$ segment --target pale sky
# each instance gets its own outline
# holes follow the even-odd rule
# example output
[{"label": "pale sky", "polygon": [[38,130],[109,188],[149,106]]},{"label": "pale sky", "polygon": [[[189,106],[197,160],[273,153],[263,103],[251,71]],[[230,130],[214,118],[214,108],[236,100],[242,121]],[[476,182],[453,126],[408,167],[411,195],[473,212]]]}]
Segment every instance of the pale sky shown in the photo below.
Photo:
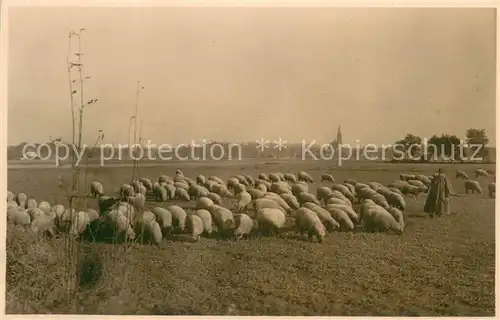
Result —
[{"label": "pale sky", "polygon": [[254,141],[261,138],[326,142],[336,138],[337,126],[341,125],[345,143],[391,143],[409,133],[427,137],[433,134],[449,133],[463,137],[468,127],[485,128],[491,144],[495,142],[496,10],[492,9],[420,9],[270,8],[9,8],[8,145],[23,142],[46,142],[50,136],[69,140],[71,135],[68,75],[66,65],[68,30],[86,28],[82,40],[85,75],[93,78],[85,84],[86,100],[97,97],[101,102],[85,109],[84,142],[94,143],[98,128],[104,131],[106,143],[126,143],[129,119],[134,113],[136,83],[139,79],[145,87],[140,98],[139,117],[143,122],[143,134],[156,143],[185,143],[194,140]]}]

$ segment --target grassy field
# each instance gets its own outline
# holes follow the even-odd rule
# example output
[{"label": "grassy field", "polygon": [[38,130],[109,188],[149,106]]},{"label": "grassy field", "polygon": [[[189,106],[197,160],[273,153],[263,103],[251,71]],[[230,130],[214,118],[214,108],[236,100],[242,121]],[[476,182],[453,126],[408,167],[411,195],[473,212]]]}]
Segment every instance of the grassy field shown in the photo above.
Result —
[{"label": "grassy field", "polygon": [[[8,234],[7,280],[6,313],[64,313],[107,314],[278,315],[451,316],[493,316],[495,312],[494,278],[495,274],[495,201],[487,197],[486,186],[492,178],[480,178],[484,195],[465,195],[463,182],[455,179],[455,169],[465,170],[472,178],[476,165],[448,165],[443,168],[461,197],[452,199],[453,215],[430,219],[422,211],[426,195],[407,200],[405,215],[406,230],[402,236],[356,232],[328,234],[323,245],[295,239],[293,231],[274,237],[243,240],[238,242],[203,238],[198,243],[168,242],[161,247],[138,245],[129,247],[98,243],[85,243],[80,246],[98,254],[103,262],[103,278],[91,288],[81,288],[78,294],[78,306],[65,306],[62,273],[63,248],[61,239],[33,243],[26,237],[10,227]],[[247,173],[255,176],[259,173],[306,171],[319,182],[320,173],[332,173],[338,181],[350,178],[365,182],[374,181],[388,183],[399,178],[400,172],[434,173],[435,165],[403,165],[372,163],[353,163],[340,167],[318,162],[269,165],[261,164],[187,166],[180,164],[141,168],[141,176],[155,178],[160,174],[174,175],[176,167],[181,168],[186,176],[216,175],[224,179],[238,173]],[[9,169],[8,174],[8,189],[14,192],[25,192],[30,196],[56,203],[67,204],[63,191],[57,187],[59,176],[69,182],[71,171],[63,169]],[[131,168],[89,168],[87,180],[97,179],[104,183],[105,193],[110,194],[123,183],[130,182]],[[310,185],[313,193],[320,182]],[[88,205],[96,208],[96,201],[91,200]],[[494,165],[487,165],[483,169],[494,169]]]}]

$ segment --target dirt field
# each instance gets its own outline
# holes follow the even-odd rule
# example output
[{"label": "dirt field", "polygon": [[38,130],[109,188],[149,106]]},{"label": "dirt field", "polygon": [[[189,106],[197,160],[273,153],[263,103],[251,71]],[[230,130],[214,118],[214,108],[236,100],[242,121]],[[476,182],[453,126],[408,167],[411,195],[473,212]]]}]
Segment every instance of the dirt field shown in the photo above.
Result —
[{"label": "dirt field", "polygon": [[[61,238],[43,243],[23,244],[17,261],[7,261],[7,313],[63,313],[74,312],[92,314],[288,315],[432,316],[493,316],[495,312],[494,278],[495,274],[495,201],[487,197],[486,186],[493,178],[479,178],[484,190],[484,195],[465,195],[463,182],[455,179],[455,170],[460,169],[472,176],[476,165],[448,165],[443,168],[461,197],[452,199],[453,215],[432,219],[422,213],[425,194],[416,199],[407,199],[408,207],[405,212],[405,233],[401,236],[357,232],[328,234],[323,245],[295,239],[291,231],[274,238],[261,238],[236,242],[202,238],[199,243],[169,242],[160,247],[134,245],[128,248],[106,244],[85,244],[81,246],[97,251],[103,262],[103,279],[90,289],[82,289],[79,294],[79,307],[71,309],[65,305],[61,279],[62,251]],[[174,175],[176,167],[181,168],[186,176],[194,177],[198,174],[219,176],[225,180],[236,173],[247,173],[255,176],[259,173],[307,171],[318,182],[322,173],[332,173],[338,182],[350,178],[365,182],[377,181],[385,184],[397,179],[402,172],[434,173],[435,165],[403,165],[372,163],[353,163],[340,167],[317,162],[304,163],[223,165],[197,166],[180,164],[141,168],[140,175],[153,179],[162,174]],[[39,199],[66,205],[63,191],[57,187],[59,175],[69,183],[71,171],[63,169],[10,169],[8,173],[8,189],[14,192],[24,192]],[[103,183],[106,194],[111,194],[123,183],[130,182],[131,168],[89,168],[88,182],[96,178]],[[96,207],[96,201],[90,201],[89,206]],[[481,168],[494,169],[494,164]],[[320,183],[311,186],[313,192]]]}]

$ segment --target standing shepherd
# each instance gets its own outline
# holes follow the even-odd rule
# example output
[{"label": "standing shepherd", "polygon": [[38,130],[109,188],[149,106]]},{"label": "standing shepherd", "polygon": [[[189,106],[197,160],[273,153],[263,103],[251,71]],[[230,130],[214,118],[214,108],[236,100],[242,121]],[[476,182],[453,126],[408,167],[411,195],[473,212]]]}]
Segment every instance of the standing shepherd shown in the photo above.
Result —
[{"label": "standing shepherd", "polygon": [[450,196],[458,196],[454,192],[451,184],[448,178],[446,177],[441,168],[439,168],[437,172],[434,176],[431,183],[425,204],[424,208],[424,212],[430,214],[431,218],[436,215],[440,216],[443,214],[450,214],[451,209],[450,200]]}]

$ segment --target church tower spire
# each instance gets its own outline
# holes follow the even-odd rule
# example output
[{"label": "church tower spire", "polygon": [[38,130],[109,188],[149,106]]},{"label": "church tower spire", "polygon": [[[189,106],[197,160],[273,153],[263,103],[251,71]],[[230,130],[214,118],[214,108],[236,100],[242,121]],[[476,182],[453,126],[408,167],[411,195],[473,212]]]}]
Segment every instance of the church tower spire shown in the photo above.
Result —
[{"label": "church tower spire", "polygon": [[336,139],[337,145],[342,145],[342,135],[340,125],[338,128],[337,137]]}]

